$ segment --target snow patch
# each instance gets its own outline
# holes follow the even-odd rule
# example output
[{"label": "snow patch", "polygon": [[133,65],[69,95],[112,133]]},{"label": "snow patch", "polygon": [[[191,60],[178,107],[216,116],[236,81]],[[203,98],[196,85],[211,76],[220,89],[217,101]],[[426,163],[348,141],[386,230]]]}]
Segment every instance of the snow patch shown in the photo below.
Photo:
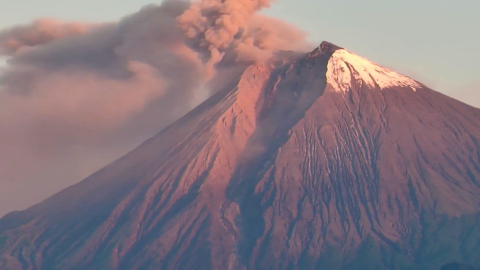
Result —
[{"label": "snow patch", "polygon": [[386,89],[396,87],[408,87],[415,91],[422,86],[414,80],[405,76],[378,65],[362,57],[343,49],[339,49],[333,54],[328,63],[327,82],[337,91],[341,91],[345,92],[352,89],[352,82],[357,86],[366,85],[371,88],[375,88]]}]

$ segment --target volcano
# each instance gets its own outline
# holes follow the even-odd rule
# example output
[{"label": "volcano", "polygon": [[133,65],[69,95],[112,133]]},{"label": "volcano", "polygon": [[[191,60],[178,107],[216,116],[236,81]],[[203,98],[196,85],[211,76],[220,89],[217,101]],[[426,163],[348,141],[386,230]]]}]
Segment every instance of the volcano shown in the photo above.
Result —
[{"label": "volcano", "polygon": [[430,89],[421,83],[374,63],[343,48],[325,42],[311,53],[300,55],[286,53],[267,63],[252,65],[228,85],[191,112],[122,158],[83,181],[24,211],[11,213],[0,220],[0,269],[326,269],[364,270],[373,269],[439,269],[450,261],[480,266],[480,128],[480,111]]}]

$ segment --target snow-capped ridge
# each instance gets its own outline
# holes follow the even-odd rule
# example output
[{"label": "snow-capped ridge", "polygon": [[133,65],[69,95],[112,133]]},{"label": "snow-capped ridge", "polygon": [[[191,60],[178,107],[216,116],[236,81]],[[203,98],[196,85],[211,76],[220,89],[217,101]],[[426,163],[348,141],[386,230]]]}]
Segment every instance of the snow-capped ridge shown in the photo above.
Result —
[{"label": "snow-capped ridge", "polygon": [[357,55],[344,49],[338,49],[333,54],[328,63],[327,81],[336,91],[343,92],[349,91],[356,87],[360,87],[365,85],[371,88],[387,89],[397,87],[409,88],[414,91],[415,91],[422,86],[414,80],[408,77],[376,64],[363,57]]}]

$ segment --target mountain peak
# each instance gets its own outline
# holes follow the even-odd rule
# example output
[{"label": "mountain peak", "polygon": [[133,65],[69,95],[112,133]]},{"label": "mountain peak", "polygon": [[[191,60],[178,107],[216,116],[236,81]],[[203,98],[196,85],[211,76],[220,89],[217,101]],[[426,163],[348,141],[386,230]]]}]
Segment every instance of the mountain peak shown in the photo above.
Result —
[{"label": "mountain peak", "polygon": [[327,81],[337,92],[345,92],[354,89],[361,89],[365,87],[382,90],[392,88],[407,88],[415,91],[423,86],[410,78],[379,65],[367,59],[329,42],[324,41],[314,50],[308,54],[308,58],[314,58],[320,56],[331,55],[328,65],[327,77]]},{"label": "mountain peak", "polygon": [[321,54],[323,55],[326,54],[332,54],[336,51],[342,48],[332,43],[325,41],[323,41],[320,45],[319,47],[318,47],[310,53],[309,54],[310,57],[315,57]]},{"label": "mountain peak", "polygon": [[[418,82],[408,77],[381,66],[369,60],[344,49],[336,49],[331,58],[328,64],[327,81],[336,91],[345,92],[354,89],[354,88],[361,89],[365,87],[383,90],[386,89],[399,87],[400,88],[408,88],[414,91],[422,87]],[[324,47],[329,48],[327,43]]]}]

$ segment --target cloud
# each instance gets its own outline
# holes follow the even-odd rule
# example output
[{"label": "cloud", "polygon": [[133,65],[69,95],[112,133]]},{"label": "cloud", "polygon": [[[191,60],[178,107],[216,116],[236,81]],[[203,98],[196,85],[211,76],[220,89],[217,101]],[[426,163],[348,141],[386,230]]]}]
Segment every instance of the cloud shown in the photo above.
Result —
[{"label": "cloud", "polygon": [[[195,52],[186,46],[183,41],[183,34],[176,26],[176,17],[184,11],[188,4],[178,1],[171,1],[161,6],[149,6],[117,23],[104,24],[81,34],[60,37],[37,47],[30,43],[31,48],[17,53],[9,59],[6,69],[1,75],[0,80],[3,91],[2,100],[11,111],[21,111],[30,122],[41,122],[43,127],[47,127],[62,136],[71,136],[74,141],[87,134],[94,137],[119,126],[157,99],[177,95],[187,99],[203,82],[202,65]],[[12,33],[29,32],[26,26],[8,30],[0,35],[5,36]],[[53,24],[57,27],[44,27],[41,29],[77,29]],[[41,31],[41,33],[62,33],[62,31]],[[48,39],[36,38],[45,42]],[[70,130],[68,134],[63,130]],[[180,106],[184,104],[172,104]]]},{"label": "cloud", "polygon": [[0,35],[0,55],[10,55],[15,54],[20,50],[45,44],[53,41],[59,39],[70,36],[83,34],[94,27],[94,24],[76,23],[65,23],[52,19],[45,18],[43,19],[39,19],[28,25],[18,26],[12,28],[1,32]]},{"label": "cloud", "polygon": [[128,62],[129,77],[121,80],[109,78],[101,78],[101,75],[83,70],[69,69],[51,74],[39,70],[34,73],[39,76],[31,87],[28,94],[11,94],[7,92],[0,94],[0,100],[7,113],[1,115],[2,123],[12,125],[20,121],[32,129],[47,131],[49,135],[44,138],[39,136],[35,130],[28,131],[32,136],[31,140],[40,141],[39,145],[48,146],[43,142],[49,138],[54,139],[53,143],[58,143],[58,137],[65,138],[76,141],[93,137],[114,129],[126,121],[133,115],[142,110],[148,103],[164,94],[163,80],[158,77],[150,66],[137,62]]},{"label": "cloud", "polygon": [[225,59],[231,59],[243,61],[260,62],[269,59],[275,51],[284,50],[296,50],[305,44],[305,33],[282,21],[257,14],[259,11],[270,6],[270,0],[205,0],[194,2],[177,20],[189,41],[190,46],[201,52],[206,65],[207,75],[211,75],[214,71],[216,65]]},{"label": "cloud", "polygon": [[[8,210],[22,208],[77,181],[110,162],[151,136],[207,98],[213,91],[228,83],[250,63],[268,61],[278,50],[301,50],[305,45],[305,33],[282,21],[257,14],[260,10],[269,6],[269,0],[207,0],[195,2],[168,0],[159,5],[149,5],[117,22],[97,23],[62,22],[50,19],[41,19],[28,24],[0,31],[0,57],[7,57],[7,62],[0,70],[0,152],[9,154],[0,158],[0,197],[4,199],[0,205],[0,216]],[[16,194],[29,194],[30,201],[9,195],[14,189]]]},{"label": "cloud", "polygon": [[308,46],[305,41],[307,34],[294,26],[287,23],[281,20],[261,15],[256,15],[249,20],[248,27],[244,32],[241,38],[235,41],[232,49],[236,56],[236,61],[245,62],[264,62],[271,58],[275,52],[282,51],[288,51],[292,50],[297,51],[306,51]]}]

